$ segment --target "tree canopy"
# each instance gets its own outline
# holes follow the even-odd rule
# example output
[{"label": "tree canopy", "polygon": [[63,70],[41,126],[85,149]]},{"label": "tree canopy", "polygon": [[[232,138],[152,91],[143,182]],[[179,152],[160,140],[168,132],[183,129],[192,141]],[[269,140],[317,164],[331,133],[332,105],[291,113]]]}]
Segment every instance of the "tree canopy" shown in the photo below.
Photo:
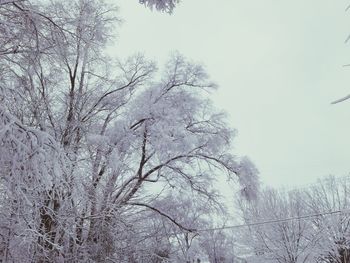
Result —
[{"label": "tree canopy", "polygon": [[[0,2],[0,101],[0,194],[3,201],[0,207],[0,257],[3,262],[141,262],[164,262],[171,259],[190,260],[189,238],[194,238],[200,222],[207,222],[210,210],[220,211],[219,194],[213,184],[220,174],[238,181],[242,192],[247,198],[254,198],[258,187],[257,170],[247,158],[241,158],[232,153],[232,141],[236,133],[227,123],[225,113],[217,109],[210,100],[210,93],[215,91],[216,87],[202,65],[194,63],[177,53],[171,55],[166,65],[159,70],[157,64],[138,53],[124,60],[105,55],[106,44],[114,40],[110,30],[119,20],[114,6],[98,0],[83,0],[42,2],[14,0]],[[151,8],[171,12],[178,1],[139,1]],[[174,207],[171,196],[181,196]],[[178,208],[183,205],[189,206],[186,214]],[[177,253],[176,248],[183,248],[183,254]],[[161,221],[162,228],[154,226]],[[175,247],[175,239],[180,243]],[[157,247],[159,241],[163,246]]]}]

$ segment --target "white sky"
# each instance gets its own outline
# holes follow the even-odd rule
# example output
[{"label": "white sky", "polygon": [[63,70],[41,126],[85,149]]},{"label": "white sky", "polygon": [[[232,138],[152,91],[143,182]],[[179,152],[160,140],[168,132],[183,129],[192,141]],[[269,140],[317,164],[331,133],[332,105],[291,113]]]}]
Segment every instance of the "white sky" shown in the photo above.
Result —
[{"label": "white sky", "polygon": [[346,45],[344,41],[349,33],[350,12],[345,12],[349,0],[183,0],[172,16],[150,11],[139,4],[137,0],[119,0],[120,14],[125,21],[120,29],[117,43],[113,50],[119,57],[142,51],[146,56],[160,62],[164,62],[172,50],[178,50],[188,58],[204,63],[213,80],[219,84],[220,89],[213,97],[218,107],[227,111],[230,115],[230,124],[239,131],[235,144],[235,153],[242,155],[248,155],[259,169],[262,182],[269,185],[278,186],[284,185],[293,187],[314,182],[319,177],[329,175],[344,176],[350,173],[350,100],[337,105],[330,105],[330,102],[350,93],[350,68],[343,68],[343,64],[350,64],[350,43]]}]

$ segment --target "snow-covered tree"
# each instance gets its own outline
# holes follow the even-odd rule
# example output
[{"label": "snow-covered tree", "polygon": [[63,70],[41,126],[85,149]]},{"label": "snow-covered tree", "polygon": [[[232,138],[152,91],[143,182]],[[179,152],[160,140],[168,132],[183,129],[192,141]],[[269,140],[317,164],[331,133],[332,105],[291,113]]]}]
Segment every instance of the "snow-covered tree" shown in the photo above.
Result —
[{"label": "snow-covered tree", "polygon": [[[248,197],[254,197],[257,185],[257,171],[247,158],[237,158],[230,150],[235,133],[226,123],[225,114],[215,109],[208,97],[215,87],[202,66],[189,61],[178,54],[173,55],[163,69],[158,71],[156,64],[140,55],[135,55],[123,61],[106,56],[104,51],[107,43],[112,40],[111,29],[118,21],[114,7],[97,0],[54,1],[42,2],[18,1],[0,1],[0,67],[1,74],[0,93],[1,106],[0,113],[0,194],[4,202],[0,205],[1,227],[0,255],[5,262],[100,262],[105,261],[132,262],[130,251],[138,251],[132,243],[140,242],[145,236],[135,214],[140,208],[155,211],[153,205],[164,198],[160,189],[167,188],[188,193],[192,192],[208,201],[208,206],[215,205],[218,201],[213,182],[217,176],[224,173],[229,177],[238,177],[243,193]],[[144,4],[169,11],[174,7],[175,1],[148,1]],[[162,240],[166,249],[167,239],[151,231],[151,241]],[[170,215],[159,213],[178,227]]]},{"label": "snow-covered tree", "polygon": [[319,237],[316,248],[319,254],[318,261],[316,262],[333,263],[344,263],[350,261],[350,207],[350,201],[348,196],[350,189],[350,184],[349,177],[337,178],[331,176],[320,181],[309,189],[306,190],[307,197],[306,202],[309,213],[314,214],[320,214],[312,220],[312,225],[314,230],[319,233]]},{"label": "snow-covered tree", "polygon": [[251,249],[253,255],[252,258],[256,258],[260,262],[293,263],[303,263],[313,261],[314,253],[314,247],[317,240],[317,231],[313,231],[311,223],[303,218],[306,212],[303,194],[298,191],[287,192],[270,189],[266,189],[260,193],[256,201],[248,203],[244,201],[240,203],[244,221],[249,227],[242,235],[243,244]]},{"label": "snow-covered tree", "polygon": [[228,231],[217,229],[219,230],[211,230],[201,233],[200,240],[200,246],[204,252],[207,258],[210,263],[224,263],[239,262],[238,257],[234,254],[236,253],[234,239],[234,235]]},{"label": "snow-covered tree", "polygon": [[350,223],[349,202],[348,196],[349,190],[349,177],[336,178],[331,176],[318,181],[319,182],[310,187],[295,191],[288,191],[266,190],[259,194],[257,200],[253,202],[240,202],[240,207],[243,213],[243,218],[249,227],[249,231],[243,231],[242,241],[244,246],[251,249],[252,253],[259,262],[263,260],[267,262],[304,262],[343,263],[350,261],[350,234],[349,227]]}]

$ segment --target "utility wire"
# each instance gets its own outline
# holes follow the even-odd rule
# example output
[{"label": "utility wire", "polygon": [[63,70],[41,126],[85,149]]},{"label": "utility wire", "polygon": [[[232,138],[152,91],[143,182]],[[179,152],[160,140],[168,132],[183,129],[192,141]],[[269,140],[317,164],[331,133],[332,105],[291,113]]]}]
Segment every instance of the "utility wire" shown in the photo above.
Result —
[{"label": "utility wire", "polygon": [[334,211],[326,212],[321,213],[305,215],[296,217],[292,217],[279,219],[270,220],[258,222],[249,223],[236,225],[227,226],[211,228],[196,229],[195,231],[197,232],[216,231],[220,230],[231,229],[247,227],[264,225],[290,221],[304,219],[309,219],[325,215],[344,214],[350,214],[350,210],[338,210]]},{"label": "utility wire", "polygon": [[[248,227],[264,225],[291,221],[296,220],[311,219],[316,217],[323,216],[339,214],[349,214],[350,217],[350,210],[336,210],[334,211],[324,212],[320,213],[305,215],[294,217],[275,219],[268,220],[264,221],[256,222],[241,224],[226,226],[209,228],[195,229],[189,229],[192,231],[189,231],[195,233],[211,231],[216,231],[228,229],[232,229]],[[319,184],[321,182],[320,180],[320,182],[310,184],[306,185],[306,186],[294,188],[287,191],[296,191],[305,189],[310,188]],[[350,175],[345,175],[347,176],[336,177],[333,179],[337,181],[350,179]],[[321,181],[323,181],[327,181],[327,178],[326,178]]]}]

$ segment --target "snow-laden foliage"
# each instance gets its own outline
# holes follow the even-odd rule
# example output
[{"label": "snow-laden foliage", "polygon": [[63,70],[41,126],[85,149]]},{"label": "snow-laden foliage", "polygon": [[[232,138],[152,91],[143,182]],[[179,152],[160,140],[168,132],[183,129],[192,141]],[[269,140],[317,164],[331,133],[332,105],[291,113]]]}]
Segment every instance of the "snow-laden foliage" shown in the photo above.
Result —
[{"label": "snow-laden foliage", "polygon": [[[21,187],[20,183],[23,183],[22,187],[30,185],[32,189],[37,184],[44,190],[48,190],[52,188],[54,184],[59,184],[64,168],[59,161],[62,160],[62,153],[57,143],[47,134],[38,130],[22,125],[19,120],[9,114],[2,106],[0,109],[0,140],[2,152],[0,156],[0,160],[2,179],[7,181],[8,175],[20,184],[15,187]],[[31,174],[30,178],[25,174]]]},{"label": "snow-laden foliage", "polygon": [[0,245],[0,256],[4,262],[25,262],[31,258],[31,250],[39,249],[44,253],[41,248],[47,244],[53,245],[57,232],[52,227],[58,227],[57,221],[52,219],[62,213],[67,213],[66,201],[62,200],[63,196],[68,194],[69,188],[67,174],[68,169],[63,151],[51,136],[41,131],[22,125],[20,121],[10,114],[4,108],[0,106],[0,168],[0,194],[2,198],[0,213],[0,234],[2,238]]}]

